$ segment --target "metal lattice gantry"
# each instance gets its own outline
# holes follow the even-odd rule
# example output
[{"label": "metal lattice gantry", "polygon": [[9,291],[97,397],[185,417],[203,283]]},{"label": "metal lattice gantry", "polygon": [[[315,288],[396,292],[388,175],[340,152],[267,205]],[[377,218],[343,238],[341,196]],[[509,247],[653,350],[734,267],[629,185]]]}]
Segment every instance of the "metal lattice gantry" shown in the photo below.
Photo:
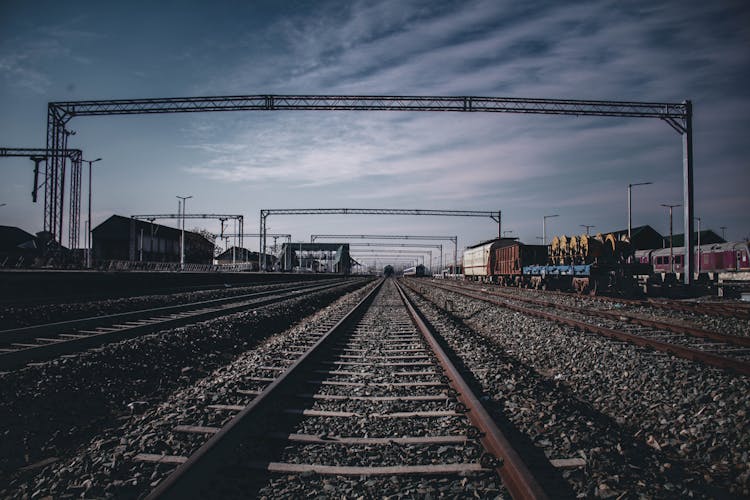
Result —
[{"label": "metal lattice gantry", "polygon": [[[278,215],[389,215],[410,216],[444,216],[467,217],[477,217],[490,218],[498,224],[498,235],[502,234],[501,224],[502,218],[501,211],[453,210],[396,209],[368,209],[346,208],[329,208],[325,209],[260,209],[261,256],[266,253],[266,240],[265,235],[268,216],[273,214]],[[457,267],[458,262],[457,251],[457,237],[455,243],[454,261]],[[261,258],[259,254],[259,267]]]},{"label": "metal lattice gantry", "polygon": [[[59,236],[58,241],[62,245],[61,236],[63,232],[63,213],[62,204],[64,200],[63,186],[66,167],[65,160],[70,160],[71,164],[69,219],[69,246],[73,248],[78,247],[80,234],[81,185],[83,156],[81,149],[59,149],[55,150],[44,148],[4,148],[0,149],[0,157],[26,157],[34,162],[34,178],[32,192],[32,201],[36,204],[39,185],[39,166],[41,162],[48,163],[47,159],[51,157],[59,157],[60,168],[59,172],[61,177],[59,184],[60,191],[59,202],[54,208],[59,217],[48,220],[47,199],[46,193],[48,177],[45,181],[45,197],[44,226],[45,230],[50,230],[49,227],[60,229],[49,231],[55,235]],[[53,199],[58,201],[58,196]]]},{"label": "metal lattice gantry", "polygon": [[[450,112],[480,112],[642,118],[662,119],[683,137],[683,199],[686,246],[685,257],[685,283],[692,283],[694,267],[693,248],[693,226],[694,222],[693,189],[692,104],[688,99],[682,102],[647,102],[460,96],[370,96],[322,95],[245,95],[241,96],[190,97],[143,99],[96,100],[64,102],[49,102],[48,109],[47,148],[55,150],[65,149],[67,144],[67,124],[73,117],[88,116],[202,112],[233,111],[280,111],[284,110]],[[47,181],[45,195],[45,229],[54,233],[53,221],[62,215],[64,164],[56,154],[47,165]]]},{"label": "metal lattice gantry", "polygon": [[[318,239],[358,239],[381,240],[411,240],[434,241],[446,241],[453,242],[454,248],[454,260],[456,267],[458,262],[457,250],[458,244],[458,240],[457,236],[421,235],[341,235],[319,234],[311,234],[311,243]],[[441,259],[440,266],[442,271],[442,244],[441,247]]]},{"label": "metal lattice gantry", "polygon": [[[263,236],[266,231],[267,219],[271,214],[280,215],[379,215],[420,216],[445,216],[468,217],[477,217],[490,218],[498,224],[498,234],[501,234],[501,211],[445,210],[401,209],[364,209],[342,208],[330,208],[326,209],[260,209],[260,232]],[[261,236],[261,253],[265,255],[266,244],[265,237]],[[456,248],[454,259],[457,266],[457,239],[455,244]]]},{"label": "metal lattice gantry", "polygon": [[[387,259],[408,258],[416,258],[421,261],[422,264],[432,269],[432,251],[430,250],[419,251],[413,250],[395,250],[391,251],[387,250],[358,250],[354,251],[350,249],[350,255],[354,258],[360,259],[370,257]],[[427,265],[427,255],[429,255],[429,265]]]},{"label": "metal lattice gantry", "polygon": [[[276,243],[279,238],[286,239],[287,243],[291,243],[292,239],[292,235],[285,233],[267,233],[265,237],[270,237],[274,239],[274,246],[277,246]],[[224,238],[229,237],[234,237],[238,236],[243,237],[258,237],[263,236],[259,233],[241,233],[243,234],[235,233],[224,233],[219,236]]]},{"label": "metal lattice gantry", "polygon": [[[439,259],[438,267],[442,270],[443,247],[442,243],[440,244],[403,243],[394,243],[372,242],[364,242],[362,243],[349,243],[350,249],[354,247],[379,248],[421,248],[435,249],[438,251]],[[432,267],[432,252],[430,251],[431,258],[430,263],[430,267]]]}]

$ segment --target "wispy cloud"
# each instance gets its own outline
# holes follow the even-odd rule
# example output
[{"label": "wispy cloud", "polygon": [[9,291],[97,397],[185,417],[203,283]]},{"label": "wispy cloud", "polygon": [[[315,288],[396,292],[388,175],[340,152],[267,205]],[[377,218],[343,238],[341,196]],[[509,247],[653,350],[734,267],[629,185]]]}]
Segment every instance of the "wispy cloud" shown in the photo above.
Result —
[{"label": "wispy cloud", "polygon": [[4,41],[0,47],[0,78],[4,79],[7,84],[17,88],[26,89],[38,94],[44,94],[53,85],[52,68],[59,64],[74,63],[78,65],[91,65],[92,59],[74,50],[74,46],[80,43],[88,43],[100,37],[98,34],[85,30],[79,31],[57,26],[33,27],[31,34]]},{"label": "wispy cloud", "polygon": [[[591,2],[522,6],[515,2],[478,1],[443,4],[436,11],[419,2],[355,3],[334,13],[324,9],[319,16],[285,19],[270,26],[264,36],[273,36],[277,47],[259,60],[257,55],[210,83],[235,94],[258,88],[280,93],[489,95],[679,101],[686,97],[703,100],[745,92],[736,88],[736,74],[721,82],[723,74],[749,70],[747,56],[740,48],[747,39],[748,27],[721,30],[707,29],[701,24],[710,17],[718,27],[738,22],[723,4],[691,3],[690,7],[660,6],[649,3]],[[239,126],[229,142],[207,140],[200,148],[214,156],[199,166],[185,166],[193,174],[227,182],[278,183],[293,187],[338,186],[346,198],[372,200],[407,200],[416,196],[423,200],[484,203],[503,195],[503,201],[530,206],[558,197],[563,188],[575,194],[566,196],[562,205],[582,207],[608,199],[606,192],[579,194],[581,184],[593,184],[592,175],[624,180],[643,176],[672,185],[679,174],[679,139],[667,126],[634,120],[456,116],[444,117],[389,114],[336,117],[319,113],[314,118],[258,120]],[[724,119],[718,114],[700,116],[713,121]],[[738,107],[749,111],[747,102],[737,102]],[[724,138],[710,147],[719,151]],[[714,153],[696,148],[700,156]]]}]

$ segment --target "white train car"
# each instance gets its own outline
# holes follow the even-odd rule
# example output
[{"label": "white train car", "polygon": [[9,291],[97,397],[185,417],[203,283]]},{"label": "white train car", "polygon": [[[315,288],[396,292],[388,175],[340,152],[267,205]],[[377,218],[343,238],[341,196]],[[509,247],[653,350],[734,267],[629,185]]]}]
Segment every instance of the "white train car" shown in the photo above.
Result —
[{"label": "white train car", "polygon": [[475,246],[467,248],[463,254],[463,264],[464,276],[468,279],[483,279],[491,274],[491,260],[493,247],[497,245],[497,240],[485,243],[481,243]]}]

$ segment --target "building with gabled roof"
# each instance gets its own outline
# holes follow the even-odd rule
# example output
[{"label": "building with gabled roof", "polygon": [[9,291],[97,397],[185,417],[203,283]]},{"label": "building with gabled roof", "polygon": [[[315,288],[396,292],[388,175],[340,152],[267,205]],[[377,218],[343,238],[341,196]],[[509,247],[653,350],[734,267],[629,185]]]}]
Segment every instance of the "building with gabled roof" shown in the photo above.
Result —
[{"label": "building with gabled roof", "polygon": [[[181,230],[176,228],[118,215],[113,215],[92,230],[92,247],[93,259],[97,261],[110,260],[117,260],[151,262],[180,262],[180,252]],[[214,244],[200,234],[185,230],[185,263],[213,264]]]}]

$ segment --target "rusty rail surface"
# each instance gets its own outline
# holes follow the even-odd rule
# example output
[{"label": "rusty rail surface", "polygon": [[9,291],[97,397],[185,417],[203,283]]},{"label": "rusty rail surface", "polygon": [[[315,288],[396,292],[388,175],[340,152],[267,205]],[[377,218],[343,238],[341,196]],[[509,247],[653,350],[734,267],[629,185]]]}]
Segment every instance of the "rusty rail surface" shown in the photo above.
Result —
[{"label": "rusty rail surface", "polygon": [[[652,298],[641,299],[609,296],[605,295],[583,295],[575,293],[556,290],[545,290],[544,293],[565,296],[575,296],[584,297],[588,299],[602,302],[619,303],[637,306],[652,307],[665,310],[672,310],[696,314],[701,314],[730,317],[744,319],[750,319],[750,305],[735,303],[699,302],[683,302],[671,299],[664,299],[664,300]],[[518,288],[516,287],[502,287],[505,288]]]},{"label": "rusty rail surface", "polygon": [[[520,313],[546,319],[555,322],[564,324],[607,337],[629,342],[640,346],[652,348],[656,350],[669,353],[682,358],[701,362],[705,364],[719,368],[732,370],[743,375],[750,375],[750,363],[717,355],[699,350],[644,337],[626,332],[596,325],[583,321],[559,316],[542,311],[531,309],[499,300],[483,295],[467,291],[458,287],[452,287],[445,285],[440,285],[433,282],[432,286],[513,310]],[[524,301],[513,296],[513,300]],[[591,313],[587,309],[586,314]],[[553,304],[543,303],[550,306]]]},{"label": "rusty rail surface", "polygon": [[147,500],[164,499],[179,499],[199,497],[202,485],[221,467],[224,460],[232,455],[239,444],[249,437],[256,430],[252,417],[261,410],[268,407],[282,390],[296,384],[302,369],[310,365],[315,354],[322,351],[334,336],[358,319],[359,315],[365,311],[383,284],[383,280],[320,338],[301,356],[270,384],[227,424],[216,433],[171,474],[157,485],[146,498]]},{"label": "rusty rail surface", "polygon": [[514,499],[545,499],[549,497],[518,453],[512,446],[493,420],[438,342],[430,329],[416,310],[401,287],[396,285],[412,319],[420,332],[429,345],[450,380],[449,384],[458,392],[457,399],[468,408],[467,415],[473,425],[477,427],[482,434],[479,439],[485,449],[497,458],[501,459],[495,470]]},{"label": "rusty rail surface", "polygon": [[[495,290],[483,290],[484,293],[505,298],[542,306],[610,319],[618,320],[669,331],[676,333],[714,340],[742,347],[750,347],[750,337],[741,337],[734,335],[729,335],[688,325],[653,319],[645,318],[622,311],[617,312],[591,309],[555,303],[544,300],[520,296]],[[442,285],[459,290],[469,288],[453,285]]]},{"label": "rusty rail surface", "polygon": [[[381,281],[343,317],[265,388],[227,424],[220,429],[211,429],[212,437],[194,453],[182,460],[174,472],[157,485],[146,498],[150,500],[161,499],[177,499],[200,497],[205,493],[206,484],[210,484],[225,466],[232,463],[232,457],[245,441],[259,437],[256,415],[280,403],[286,391],[299,385],[307,372],[320,361],[328,348],[362,318],[385,281]],[[501,432],[439,344],[402,289],[396,286],[410,317],[438,360],[447,378],[447,384],[457,392],[457,399],[465,406],[467,419],[478,429],[476,436],[488,454],[481,464],[456,464],[423,466],[394,466],[373,469],[376,474],[435,474],[444,469],[443,473],[474,470],[494,470],[513,497],[517,499],[546,499],[550,497],[535,478],[520,456]],[[290,464],[273,462],[268,464],[246,463],[249,468],[255,467],[273,472],[289,473],[313,470],[319,473],[352,474],[358,475],[374,473],[369,467],[336,467],[320,465]],[[372,439],[372,441],[398,442],[399,438]],[[353,438],[341,438],[342,443],[359,441]],[[296,437],[314,440],[316,436],[301,436]]]}]

